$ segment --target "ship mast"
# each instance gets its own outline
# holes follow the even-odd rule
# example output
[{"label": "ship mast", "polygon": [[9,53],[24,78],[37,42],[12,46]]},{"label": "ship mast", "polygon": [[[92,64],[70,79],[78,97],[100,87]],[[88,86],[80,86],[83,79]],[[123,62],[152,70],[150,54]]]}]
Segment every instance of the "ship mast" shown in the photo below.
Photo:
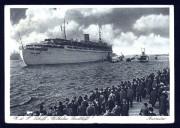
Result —
[{"label": "ship mast", "polygon": [[20,33],[18,33],[20,42],[22,46],[22,49],[24,49],[24,48],[21,38]]},{"label": "ship mast", "polygon": [[64,38],[66,41],[66,27],[65,29],[66,25],[65,27],[66,22],[65,24],[65,18],[64,20]]},{"label": "ship mast", "polygon": [[101,26],[99,26],[99,42],[101,42],[102,41],[101,36]]}]

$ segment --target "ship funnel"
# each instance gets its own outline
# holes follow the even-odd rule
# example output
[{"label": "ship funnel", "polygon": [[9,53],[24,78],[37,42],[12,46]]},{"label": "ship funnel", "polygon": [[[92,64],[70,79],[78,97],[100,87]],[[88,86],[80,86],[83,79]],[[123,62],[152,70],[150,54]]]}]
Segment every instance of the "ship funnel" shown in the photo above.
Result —
[{"label": "ship funnel", "polygon": [[88,42],[89,40],[89,34],[84,34],[84,38],[85,42]]}]

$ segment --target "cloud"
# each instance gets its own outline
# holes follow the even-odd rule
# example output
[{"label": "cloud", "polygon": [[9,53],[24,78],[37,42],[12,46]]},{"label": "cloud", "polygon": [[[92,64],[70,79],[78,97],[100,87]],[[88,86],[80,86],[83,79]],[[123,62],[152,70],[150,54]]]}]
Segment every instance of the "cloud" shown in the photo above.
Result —
[{"label": "cloud", "polygon": [[110,43],[108,44],[112,44],[112,40],[114,39],[116,34],[120,32],[120,29],[118,28],[114,29],[114,28],[113,24],[104,24],[106,25],[102,25],[102,33],[101,31],[102,35],[102,40],[105,40],[103,41]]},{"label": "cloud", "polygon": [[[127,32],[124,32],[122,31],[118,28],[114,28],[113,24],[105,24],[107,25],[102,25],[102,40],[112,45],[113,47],[114,52],[120,55],[122,51],[125,54],[140,54],[141,47],[142,48],[146,48],[146,50],[148,54],[168,53],[169,43],[169,38],[167,37],[163,37],[160,35],[153,33],[148,34],[144,35],[138,35],[131,31]],[[90,40],[98,40],[98,25],[96,24],[91,24],[86,28],[82,27],[81,30],[82,28],[83,33],[89,33],[90,35]]]},{"label": "cloud", "polygon": [[10,11],[10,19],[12,24],[17,24],[18,23],[20,19],[25,18],[25,16],[26,8],[11,8]]},{"label": "cloud", "polygon": [[[88,26],[94,23],[101,24],[101,25],[106,24],[113,24],[115,28],[120,28],[125,31],[130,31],[128,30],[132,29],[132,25],[137,19],[143,15],[149,15],[153,14],[157,15],[159,14],[168,15],[169,13],[169,9],[167,8],[98,8],[81,8],[77,9],[72,9],[67,11],[66,16],[75,20],[80,24],[82,24],[86,26]],[[92,11],[95,10],[97,11]],[[95,12],[97,13],[92,13]]]},{"label": "cloud", "polygon": [[157,35],[153,33],[152,33],[148,35],[142,35],[138,36],[136,35],[132,32],[128,32],[124,33],[122,32],[120,35],[120,36],[113,40],[113,47],[116,53],[120,55],[122,51],[125,54],[140,54],[141,51],[140,50],[141,48],[145,48],[148,55],[149,54],[153,54],[168,53],[169,45],[169,38],[160,36],[161,35]]},{"label": "cloud", "polygon": [[43,33],[31,32],[30,34],[26,35],[23,36],[23,42],[30,43],[36,42],[37,43],[45,39],[46,37],[47,39],[47,35]]},{"label": "cloud", "polygon": [[88,9],[83,9],[81,12],[82,15],[86,17],[89,16],[94,16],[92,15],[98,16],[105,15],[112,12],[113,10],[113,8],[90,8]]},{"label": "cloud", "polygon": [[[18,33],[22,34],[21,35],[22,41],[25,44],[33,42],[37,42],[45,39],[46,38],[64,38],[63,32],[61,29],[61,24],[62,26],[65,18],[68,23],[66,25],[66,29],[67,39],[73,39],[82,40],[84,39],[83,34],[88,33],[90,36],[90,41],[98,41],[99,37],[99,26],[103,27],[102,28],[102,40],[108,43],[113,45],[114,52],[120,53],[121,52],[131,54],[137,54],[140,50],[141,47],[145,47],[145,48],[159,51],[163,46],[165,53],[167,50],[169,38],[167,37],[169,29],[168,28],[168,9],[154,9],[118,8],[55,8],[57,9],[49,8],[27,8],[24,17],[20,19],[18,23],[14,24],[12,22],[11,38],[14,42],[18,42],[19,38]],[[162,14],[158,13],[162,11]],[[15,17],[15,14],[12,16]]]},{"label": "cloud", "polygon": [[156,35],[153,33],[150,34],[145,36],[146,35],[141,35],[136,41],[134,45],[138,45],[139,42],[141,42],[141,44],[145,45],[152,48],[152,47],[156,47],[160,46],[160,47],[164,45],[167,46],[169,43],[169,39],[165,37],[163,37],[159,35]]},{"label": "cloud", "polygon": [[36,21],[41,20],[41,21],[44,20],[50,20],[50,18],[54,19],[53,18],[61,19],[65,17],[67,10],[70,10],[67,8],[59,8],[55,9],[51,8],[28,8],[26,11],[26,17],[28,18]]},{"label": "cloud", "polygon": [[[26,17],[20,20],[18,24],[14,24],[13,27],[12,35],[11,37],[16,40],[20,39],[19,38],[18,33],[20,33],[22,37],[22,40],[26,42],[26,43],[36,39],[39,37],[40,37],[41,40],[43,36],[45,38],[51,37],[50,38],[58,37],[62,37],[63,36],[63,32],[62,34],[60,27],[63,23],[66,12],[69,9],[63,8],[57,9],[39,8],[31,8],[26,10]],[[69,20],[66,29],[71,37],[72,33],[74,32],[75,34],[75,30],[78,29],[79,25],[76,21],[72,20]],[[37,36],[33,36],[35,33]],[[38,37],[36,38],[34,37]],[[30,37],[32,38],[29,38]],[[30,41],[27,41],[28,40]]]},{"label": "cloud", "polygon": [[11,38],[8,40],[11,42],[11,46],[8,47],[10,51],[10,53],[12,53],[16,51],[19,51],[20,42],[18,42],[15,40]]},{"label": "cloud", "polygon": [[132,45],[137,38],[137,36],[132,32],[125,32],[127,33],[121,32],[122,33],[113,40],[113,44],[119,46],[128,46]]},{"label": "cloud", "polygon": [[37,8],[28,8],[26,11],[26,17],[20,20],[18,24],[14,25],[16,31],[23,31],[23,33],[27,31],[27,33],[34,31],[43,32],[49,27],[50,28],[54,27],[63,23],[63,20],[65,16],[67,9],[59,9]]},{"label": "cloud", "polygon": [[142,16],[138,19],[136,21],[133,26],[133,28],[141,32],[148,32],[152,33],[150,32],[154,31],[161,33],[164,32],[167,34],[169,31],[169,16],[167,15],[158,14],[160,15],[155,15],[151,14],[153,15]]}]

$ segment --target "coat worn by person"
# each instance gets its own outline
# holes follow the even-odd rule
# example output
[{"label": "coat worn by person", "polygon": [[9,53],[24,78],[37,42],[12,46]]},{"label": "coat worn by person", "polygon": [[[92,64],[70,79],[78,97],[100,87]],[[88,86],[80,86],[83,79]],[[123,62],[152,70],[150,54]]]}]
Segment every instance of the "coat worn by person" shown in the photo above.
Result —
[{"label": "coat worn by person", "polygon": [[59,116],[63,116],[64,115],[63,111],[64,107],[64,105],[59,105],[57,111],[57,115]]},{"label": "coat worn by person", "polygon": [[123,104],[122,103],[121,115],[124,116],[128,116],[129,114],[129,107],[127,103]]},{"label": "coat worn by person", "polygon": [[167,112],[167,95],[166,94],[162,94],[160,97],[160,104],[159,111],[160,115],[166,115],[164,116],[168,115]]},{"label": "coat worn by person", "polygon": [[141,95],[141,85],[138,85],[136,88],[136,94],[137,96]]},{"label": "coat worn by person", "polygon": [[152,81],[150,77],[149,77],[146,82],[147,93],[150,94],[150,93],[152,89]]},{"label": "coat worn by person", "polygon": [[77,111],[78,105],[76,103],[72,102],[70,105],[71,109],[71,114],[72,116],[76,116],[77,115]]},{"label": "coat worn by person", "polygon": [[127,97],[129,100],[133,100],[133,94],[134,96],[133,89],[129,88],[127,91]]},{"label": "coat worn by person", "polygon": [[157,100],[157,91],[155,89],[151,91],[150,95],[150,99],[149,103],[153,105],[151,106],[154,106]]},{"label": "coat worn by person", "polygon": [[124,89],[120,91],[120,99],[122,102],[122,100],[127,98],[127,94],[125,90]]},{"label": "coat worn by person", "polygon": [[87,116],[94,116],[95,114],[95,107],[93,105],[90,105],[87,107],[87,111],[86,109]]},{"label": "coat worn by person", "polygon": [[108,109],[112,110],[115,105],[114,101],[113,100],[109,98],[107,102],[107,105]]},{"label": "coat worn by person", "polygon": [[78,106],[78,110],[77,111],[79,116],[86,116],[86,111],[88,104],[88,102],[84,100],[85,101],[82,101],[80,106]]}]

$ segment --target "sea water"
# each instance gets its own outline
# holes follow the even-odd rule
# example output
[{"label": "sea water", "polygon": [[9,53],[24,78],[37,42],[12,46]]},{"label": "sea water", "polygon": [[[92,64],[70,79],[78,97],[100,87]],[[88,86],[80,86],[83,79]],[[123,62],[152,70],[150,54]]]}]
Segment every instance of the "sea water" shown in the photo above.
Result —
[{"label": "sea water", "polygon": [[160,57],[156,60],[152,56],[149,62],[145,63],[141,63],[136,61],[128,62],[123,61],[118,63],[102,62],[87,63],[71,64],[51,65],[27,66],[26,67],[22,60],[11,60],[10,69],[10,112],[12,116],[23,115],[27,111],[33,111],[38,109],[40,104],[44,103],[45,107],[50,106],[58,105],[58,101],[63,101],[66,97],[70,98],[73,96],[79,96],[79,95],[83,96],[96,88],[96,87],[101,88],[109,87],[119,85],[121,80],[127,80],[132,81],[133,78],[145,77],[151,73],[155,73],[159,70],[169,67],[168,56]]}]

